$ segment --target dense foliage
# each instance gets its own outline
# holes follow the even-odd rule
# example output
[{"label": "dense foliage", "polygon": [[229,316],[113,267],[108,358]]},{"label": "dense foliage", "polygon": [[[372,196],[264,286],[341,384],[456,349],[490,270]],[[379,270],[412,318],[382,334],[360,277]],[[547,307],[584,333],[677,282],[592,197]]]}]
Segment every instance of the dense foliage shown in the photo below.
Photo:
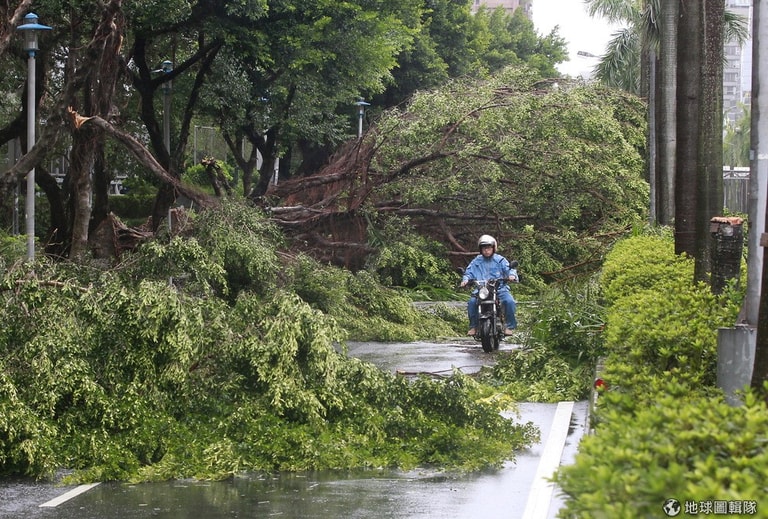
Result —
[{"label": "dense foliage", "polygon": [[476,382],[458,373],[443,381],[403,379],[343,354],[349,323],[390,323],[395,332],[413,326],[447,326],[432,314],[419,315],[401,295],[384,292],[372,276],[325,268],[309,259],[280,252],[280,235],[259,213],[240,205],[225,204],[220,210],[206,212],[189,221],[185,232],[164,243],[151,241],[110,270],[66,264],[3,264],[0,292],[4,310],[0,315],[0,464],[2,473],[43,477],[62,467],[77,468],[73,480],[150,480],[185,477],[222,478],[242,471],[394,466],[407,467],[423,464],[472,469],[499,464],[536,437],[535,428],[502,418],[497,404],[485,400]]},{"label": "dense foliage", "polygon": [[[325,163],[336,147],[357,133],[355,101],[362,96],[372,103],[372,114],[402,102],[418,90],[432,88],[455,76],[481,75],[513,63],[528,63],[545,75],[566,58],[565,42],[555,32],[540,37],[521,9],[513,18],[502,9],[471,15],[469,0],[305,1],[300,3],[262,0],[236,1],[107,1],[96,4],[80,0],[6,1],[0,8],[7,27],[0,45],[0,61],[5,72],[0,81],[0,143],[24,142],[27,97],[23,94],[27,78],[21,34],[13,30],[31,9],[51,31],[44,31],[36,57],[36,115],[45,123],[37,139],[39,145],[0,181],[0,227],[11,228],[13,208],[9,192],[31,167],[36,167],[37,186],[43,194],[35,231],[52,253],[78,261],[88,243],[89,234],[114,212],[124,219],[134,218],[133,208],[109,201],[110,182],[117,177],[138,177],[153,184],[153,232],[181,191],[169,181],[198,161],[198,128],[215,138],[205,152],[237,168],[232,182],[242,196],[263,196],[277,168],[281,179],[313,173]],[[70,109],[87,118],[71,124]]]},{"label": "dense foliage", "polygon": [[669,498],[677,498],[691,514],[713,500],[756,508],[750,515],[765,517],[768,452],[764,441],[768,418],[765,403],[747,393],[742,406],[728,406],[721,391],[715,387],[717,328],[736,322],[738,293],[714,297],[705,285],[691,285],[692,260],[674,255],[674,244],[670,235],[637,236],[620,242],[606,258],[602,285],[608,300],[606,324],[606,355],[603,375],[608,389],[601,392],[594,417],[596,433],[582,439],[574,465],[560,468],[557,481],[569,497],[559,517],[586,519],[602,517],[656,517],[662,515],[662,504]]},{"label": "dense foliage", "polygon": [[577,82],[542,81],[534,70],[524,67],[508,67],[485,80],[458,80],[433,91],[417,93],[407,105],[387,112],[367,138],[374,151],[364,174],[368,183],[377,186],[370,196],[370,221],[374,226],[389,216],[407,217],[419,233],[437,239],[453,251],[460,246],[471,252],[478,235],[488,232],[496,236],[505,255],[518,259],[527,269],[530,283],[543,287],[545,282],[596,269],[605,247],[619,234],[646,218],[648,189],[643,177],[642,151],[645,144],[645,124],[642,101],[627,94]]}]

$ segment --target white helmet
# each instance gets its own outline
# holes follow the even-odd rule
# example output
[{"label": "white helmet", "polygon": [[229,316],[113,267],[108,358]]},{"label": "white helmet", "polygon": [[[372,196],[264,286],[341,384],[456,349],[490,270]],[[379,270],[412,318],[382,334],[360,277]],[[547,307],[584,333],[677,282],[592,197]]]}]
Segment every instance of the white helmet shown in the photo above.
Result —
[{"label": "white helmet", "polygon": [[481,253],[483,246],[490,245],[493,247],[493,252],[496,253],[497,245],[495,238],[489,235],[482,235],[478,240],[478,249]]}]

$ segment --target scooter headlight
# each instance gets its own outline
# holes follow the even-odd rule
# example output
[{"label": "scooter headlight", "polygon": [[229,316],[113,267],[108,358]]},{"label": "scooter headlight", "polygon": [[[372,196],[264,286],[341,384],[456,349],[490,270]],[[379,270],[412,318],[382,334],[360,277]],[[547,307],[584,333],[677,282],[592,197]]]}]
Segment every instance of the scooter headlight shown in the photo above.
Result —
[{"label": "scooter headlight", "polygon": [[489,291],[487,287],[483,286],[484,287],[481,287],[478,293],[478,295],[479,299],[484,300],[488,298],[489,296]]}]

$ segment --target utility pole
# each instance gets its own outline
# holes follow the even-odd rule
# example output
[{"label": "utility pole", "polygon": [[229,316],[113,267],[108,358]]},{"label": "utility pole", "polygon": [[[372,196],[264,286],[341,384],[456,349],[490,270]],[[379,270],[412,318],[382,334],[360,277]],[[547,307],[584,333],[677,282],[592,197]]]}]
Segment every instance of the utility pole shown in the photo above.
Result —
[{"label": "utility pole", "polygon": [[[746,315],[748,324],[757,326],[754,363],[751,379],[751,386],[759,390],[768,379],[768,272],[764,260],[764,247],[768,246],[768,235],[765,231],[768,224],[768,215],[766,211],[766,200],[768,196],[768,131],[762,129],[768,119],[768,93],[761,92],[761,85],[768,87],[768,66],[764,63],[766,51],[760,47],[761,42],[768,43],[768,0],[756,0],[753,5],[753,65],[751,123],[751,144],[750,210],[749,215],[750,223],[754,222],[755,229],[750,229],[749,253],[748,258],[753,256],[753,263],[748,262],[748,273]],[[754,213],[752,207],[753,189],[756,200]],[[755,270],[754,275],[750,279],[751,269]]]},{"label": "utility pole", "polygon": [[718,351],[717,382],[731,404],[739,404],[736,394],[747,386],[762,387],[763,382],[768,379],[768,289],[765,285],[768,279],[764,264],[764,247],[768,245],[768,237],[766,233],[766,201],[768,197],[768,131],[763,129],[768,119],[768,93],[761,92],[761,85],[768,87],[768,64],[762,62],[768,57],[765,49],[761,49],[761,42],[768,43],[768,0],[754,0],[752,14],[752,62],[750,166],[748,218],[749,224],[747,266],[747,284],[746,295],[736,327],[718,329]]}]

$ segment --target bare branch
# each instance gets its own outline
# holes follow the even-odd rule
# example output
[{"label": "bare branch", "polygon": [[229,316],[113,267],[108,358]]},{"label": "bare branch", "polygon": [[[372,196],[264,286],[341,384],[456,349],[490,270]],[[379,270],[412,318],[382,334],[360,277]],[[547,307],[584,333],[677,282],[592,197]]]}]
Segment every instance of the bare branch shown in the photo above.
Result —
[{"label": "bare branch", "polygon": [[185,196],[201,207],[208,208],[216,205],[215,199],[206,194],[184,185],[181,181],[166,171],[144,145],[132,136],[118,129],[99,116],[85,117],[80,116],[77,112],[70,108],[68,111],[75,129],[79,129],[86,125],[93,125],[105,132],[131,152],[137,160],[163,182],[172,186],[179,193]]}]

